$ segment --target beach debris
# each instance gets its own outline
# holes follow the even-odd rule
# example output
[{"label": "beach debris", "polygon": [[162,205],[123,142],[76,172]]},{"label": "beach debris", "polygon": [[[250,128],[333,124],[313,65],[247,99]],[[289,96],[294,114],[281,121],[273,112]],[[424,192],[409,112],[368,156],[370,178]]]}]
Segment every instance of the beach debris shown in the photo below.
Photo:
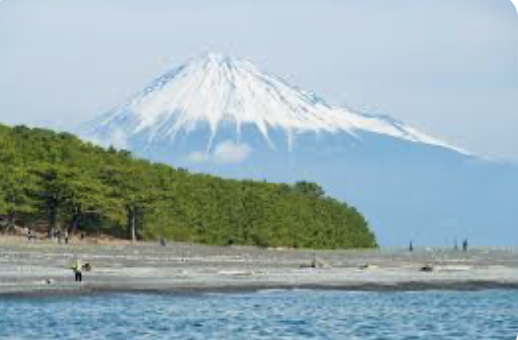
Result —
[{"label": "beach debris", "polygon": [[320,259],[315,256],[311,261],[309,264],[304,264],[300,265],[300,268],[326,268],[330,267],[330,265],[324,261]]},{"label": "beach debris", "polygon": [[219,273],[217,274],[221,275],[240,276],[254,276],[255,274],[255,272],[254,271],[246,270],[222,270],[217,272]]},{"label": "beach debris", "polygon": [[421,272],[433,272],[434,270],[434,266],[431,264],[427,264],[423,266],[420,269]]},{"label": "beach debris", "polygon": [[363,270],[374,269],[378,268],[378,266],[373,264],[364,264],[359,267],[359,268]]}]

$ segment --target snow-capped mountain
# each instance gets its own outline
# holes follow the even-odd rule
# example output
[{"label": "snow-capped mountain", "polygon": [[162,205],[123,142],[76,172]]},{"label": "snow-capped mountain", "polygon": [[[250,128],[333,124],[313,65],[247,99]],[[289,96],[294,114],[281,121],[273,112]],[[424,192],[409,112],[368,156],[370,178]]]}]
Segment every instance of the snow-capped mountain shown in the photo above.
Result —
[{"label": "snow-capped mountain", "polygon": [[161,76],[122,106],[108,113],[96,121],[92,134],[107,142],[121,137],[121,131],[128,140],[138,135],[148,149],[154,144],[174,140],[179,133],[190,133],[198,127],[207,125],[211,131],[207,147],[209,151],[213,146],[212,142],[221,126],[231,124],[235,127],[236,137],[239,141],[243,125],[247,125],[258,130],[267,143],[275,147],[270,138],[270,130],[282,130],[286,136],[287,147],[291,149],[296,136],[307,132],[326,133],[344,132],[354,137],[359,132],[369,132],[406,140],[455,149],[446,143],[425,134],[405,124],[386,117],[371,116],[332,106],[314,94],[292,86],[280,79],[260,71],[255,65],[248,61],[215,54],[207,54],[173,70]]},{"label": "snow-capped mountain", "polygon": [[[122,105],[83,126],[81,136],[100,143],[130,150],[138,156],[192,170],[227,177],[289,182],[308,180],[320,183],[330,195],[354,205],[365,214],[382,244],[401,245],[413,240],[415,244],[451,244],[455,238],[468,237],[472,243],[489,244],[509,244],[518,237],[518,171],[515,167],[487,162],[415,128],[386,116],[374,116],[331,105],[311,92],[304,91],[260,70],[249,61],[208,53],[162,75]],[[495,227],[495,233],[487,234],[487,228]]]}]

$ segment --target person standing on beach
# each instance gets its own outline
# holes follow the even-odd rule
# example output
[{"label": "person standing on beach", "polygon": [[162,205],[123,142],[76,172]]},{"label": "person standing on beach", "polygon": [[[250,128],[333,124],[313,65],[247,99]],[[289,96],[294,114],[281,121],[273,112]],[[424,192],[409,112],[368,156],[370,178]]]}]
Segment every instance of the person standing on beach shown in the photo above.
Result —
[{"label": "person standing on beach", "polygon": [[83,265],[80,260],[77,260],[73,266],[71,268],[75,275],[75,282],[82,282],[82,277]]},{"label": "person standing on beach", "polygon": [[56,235],[58,243],[59,244],[63,243],[62,242],[62,234],[61,229],[57,229],[56,231]]}]

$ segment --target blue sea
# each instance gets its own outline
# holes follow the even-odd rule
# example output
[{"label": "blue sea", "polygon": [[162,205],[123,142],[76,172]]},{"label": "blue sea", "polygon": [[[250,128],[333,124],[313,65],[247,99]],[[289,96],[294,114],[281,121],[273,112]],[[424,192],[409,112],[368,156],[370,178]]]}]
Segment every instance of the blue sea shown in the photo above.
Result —
[{"label": "blue sea", "polygon": [[270,290],[248,293],[200,294],[195,295],[175,294],[139,294],[119,293],[62,297],[0,298],[0,339],[122,339],[319,339],[428,339],[432,340],[461,339],[516,339],[518,331],[518,291],[508,290],[458,291],[378,292],[319,291],[311,290]]}]

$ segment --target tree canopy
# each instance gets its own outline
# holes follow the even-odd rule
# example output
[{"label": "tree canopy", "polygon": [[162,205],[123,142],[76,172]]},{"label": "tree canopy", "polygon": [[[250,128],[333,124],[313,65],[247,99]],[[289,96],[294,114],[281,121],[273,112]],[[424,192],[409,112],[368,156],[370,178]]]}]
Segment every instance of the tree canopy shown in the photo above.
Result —
[{"label": "tree canopy", "polygon": [[0,221],[5,232],[18,225],[51,232],[56,228],[73,233],[79,231],[91,234],[103,233],[135,240],[163,238],[178,241],[222,245],[238,244],[271,247],[340,248],[375,247],[376,241],[365,220],[356,209],[327,196],[318,184],[307,182],[298,182],[293,185],[262,182],[248,180],[238,181],[201,174],[192,174],[185,170],[134,158],[128,151],[102,148],[80,140],[71,134],[21,126],[11,128],[0,124]]}]

